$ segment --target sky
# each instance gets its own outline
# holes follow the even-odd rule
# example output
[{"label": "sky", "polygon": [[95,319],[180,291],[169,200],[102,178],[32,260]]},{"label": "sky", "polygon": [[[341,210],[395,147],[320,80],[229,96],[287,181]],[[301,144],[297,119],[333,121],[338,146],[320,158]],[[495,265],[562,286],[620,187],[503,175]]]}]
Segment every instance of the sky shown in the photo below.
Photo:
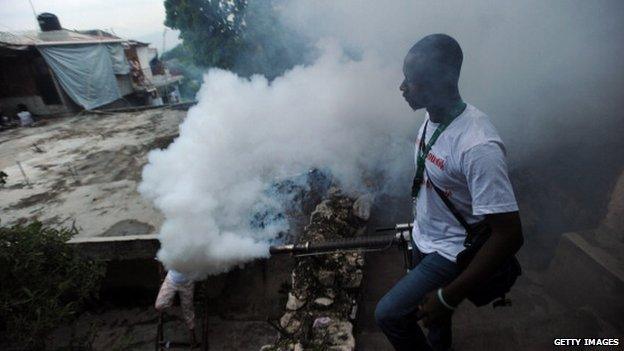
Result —
[{"label": "sky", "polygon": [[[161,51],[165,16],[163,1],[151,0],[31,0],[37,13],[50,12],[58,17],[63,28],[83,30],[88,29],[99,29],[111,31],[122,37],[150,42]],[[10,31],[33,30],[37,28],[33,13],[28,0],[0,0],[0,31]],[[167,28],[166,42],[165,47],[171,48],[181,41],[177,38],[178,32]]]}]

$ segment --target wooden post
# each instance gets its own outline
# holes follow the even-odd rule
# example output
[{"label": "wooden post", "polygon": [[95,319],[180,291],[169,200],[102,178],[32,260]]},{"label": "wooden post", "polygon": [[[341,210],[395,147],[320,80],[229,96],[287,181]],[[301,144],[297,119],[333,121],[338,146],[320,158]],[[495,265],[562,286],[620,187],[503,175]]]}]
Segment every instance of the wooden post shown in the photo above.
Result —
[{"label": "wooden post", "polygon": [[31,187],[31,185],[27,176],[20,162],[18,161],[16,161],[17,164],[25,180],[27,185],[30,187]]}]

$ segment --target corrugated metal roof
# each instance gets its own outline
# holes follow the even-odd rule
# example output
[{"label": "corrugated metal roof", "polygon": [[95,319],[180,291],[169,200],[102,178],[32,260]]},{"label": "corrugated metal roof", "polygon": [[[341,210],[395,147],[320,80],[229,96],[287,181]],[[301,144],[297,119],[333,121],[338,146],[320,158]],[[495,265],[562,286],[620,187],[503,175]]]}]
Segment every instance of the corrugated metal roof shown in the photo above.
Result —
[{"label": "corrugated metal roof", "polygon": [[131,46],[149,46],[149,43],[139,41],[135,40],[127,40],[126,43]]},{"label": "corrugated metal roof", "polygon": [[59,45],[82,44],[99,43],[122,42],[126,40],[110,35],[95,35],[64,29],[60,30],[43,32],[37,31],[26,31],[13,33],[9,32],[0,32],[0,45],[20,47],[29,46]]}]

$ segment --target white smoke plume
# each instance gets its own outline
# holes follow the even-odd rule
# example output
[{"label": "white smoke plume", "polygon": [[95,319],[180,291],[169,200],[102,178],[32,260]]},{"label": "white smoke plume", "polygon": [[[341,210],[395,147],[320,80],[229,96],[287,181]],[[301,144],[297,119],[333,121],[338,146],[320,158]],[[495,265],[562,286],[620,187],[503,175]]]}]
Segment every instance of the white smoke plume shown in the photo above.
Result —
[{"label": "white smoke plume", "polygon": [[[532,168],[535,158],[567,145],[587,145],[576,149],[581,153],[599,143],[603,150],[621,144],[624,73],[624,3],[620,1],[457,1],[364,1],[347,0],[341,1],[287,1],[282,10],[287,24],[319,43],[320,56],[310,65],[295,68],[270,83],[258,76],[247,81],[223,70],[210,70],[198,95],[199,102],[190,112],[180,128],[180,136],[165,150],[150,153],[140,189],[167,217],[160,231],[161,248],[159,256],[166,266],[200,276],[222,272],[249,260],[268,255],[268,243],[283,227],[282,223],[260,230],[249,225],[250,216],[260,208],[279,205],[264,192],[274,179],[307,171],[311,167],[328,168],[349,190],[361,189],[362,174],[384,171],[389,192],[407,192],[413,168],[413,139],[422,114],[410,111],[397,89],[402,79],[402,58],[414,42],[430,33],[446,33],[456,38],[465,52],[460,87],[464,99],[489,114],[508,146],[511,168],[521,163]],[[599,169],[585,167],[584,180],[603,172]]]},{"label": "white smoke plume", "polygon": [[412,165],[399,157],[409,149],[409,136],[416,122],[398,92],[401,71],[395,67],[385,67],[374,57],[364,57],[356,62],[347,58],[335,42],[328,41],[320,44],[321,55],[313,65],[295,68],[270,83],[260,75],[248,80],[222,70],[210,70],[198,95],[199,104],[190,109],[180,129],[180,136],[165,150],[151,151],[139,190],[164,213],[166,220],[160,231],[161,250],[158,257],[166,266],[201,276],[225,271],[236,265],[255,258],[267,256],[269,241],[285,228],[279,225],[261,229],[251,227],[249,223],[254,211],[272,201],[264,192],[275,179],[304,172],[313,167],[329,169],[345,188],[352,190],[362,189],[362,175],[384,169],[393,171],[385,176],[390,179],[402,169]]}]

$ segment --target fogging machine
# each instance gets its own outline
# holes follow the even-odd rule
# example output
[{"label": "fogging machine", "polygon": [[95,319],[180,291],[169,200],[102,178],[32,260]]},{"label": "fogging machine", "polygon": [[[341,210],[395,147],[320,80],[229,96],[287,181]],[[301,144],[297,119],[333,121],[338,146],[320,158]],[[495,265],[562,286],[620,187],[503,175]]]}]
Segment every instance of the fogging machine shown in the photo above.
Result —
[{"label": "fogging machine", "polygon": [[295,244],[291,244],[271,246],[269,250],[271,255],[286,254],[290,254],[297,257],[306,256],[312,256],[353,251],[380,251],[388,249],[392,247],[397,247],[403,254],[405,267],[406,271],[412,268],[412,249],[411,237],[412,223],[403,223],[391,227],[377,228],[375,232],[383,232],[394,231],[394,234],[373,235],[320,242],[306,242]]}]

